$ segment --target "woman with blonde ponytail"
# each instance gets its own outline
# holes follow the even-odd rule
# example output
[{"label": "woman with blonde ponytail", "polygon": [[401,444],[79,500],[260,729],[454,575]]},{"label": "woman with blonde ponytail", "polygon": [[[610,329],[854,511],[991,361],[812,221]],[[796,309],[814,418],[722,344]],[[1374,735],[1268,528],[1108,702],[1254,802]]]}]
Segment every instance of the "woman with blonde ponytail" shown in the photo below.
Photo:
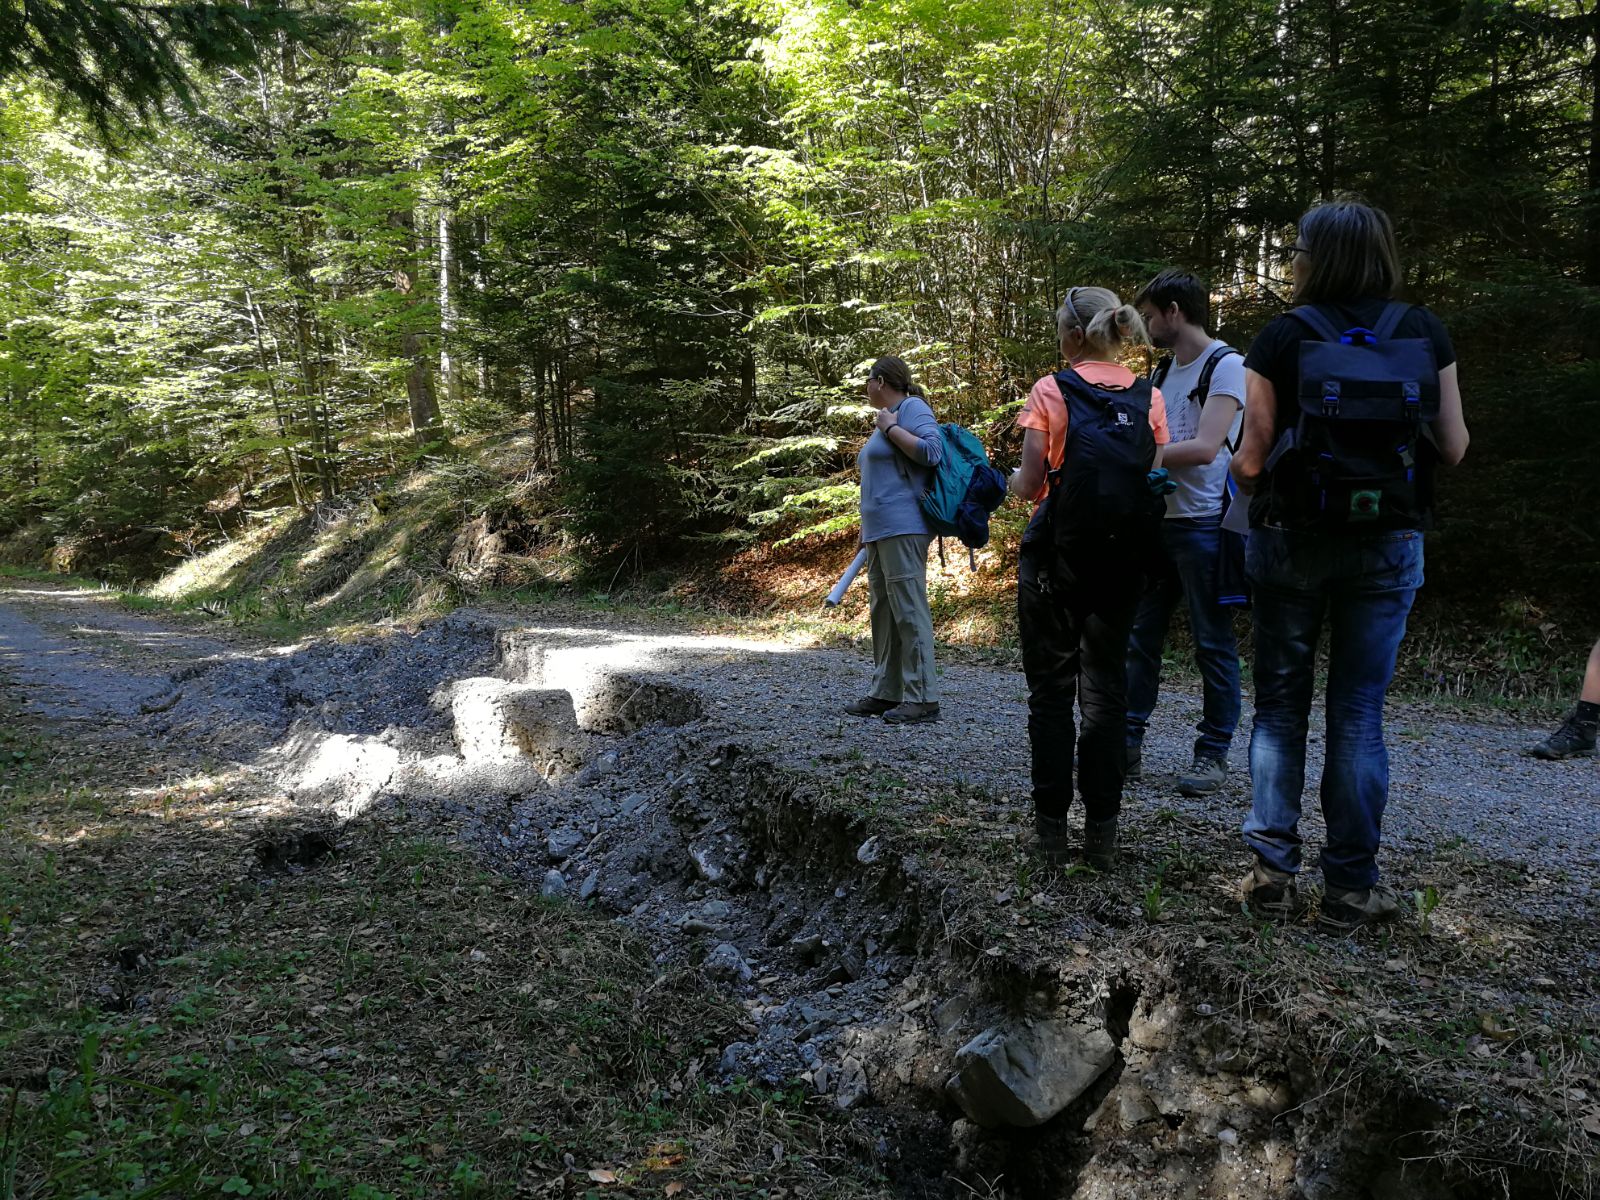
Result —
[{"label": "woman with blonde ponytail", "polygon": [[[1051,863],[1067,857],[1067,816],[1073,796],[1074,749],[1085,816],[1084,860],[1103,870],[1115,860],[1117,823],[1126,764],[1124,746],[1127,704],[1126,661],[1128,639],[1144,581],[1144,562],[1137,552],[1125,553],[1103,539],[1068,553],[1062,532],[1047,527],[1057,506],[1044,504],[1052,487],[1070,496],[1074,465],[1067,462],[1069,418],[1074,411],[1086,422],[1114,409],[1125,431],[1141,417],[1147,419],[1153,444],[1133,431],[1128,440],[1146,448],[1148,469],[1159,466],[1161,449],[1170,439],[1162,394],[1117,361],[1131,347],[1150,344],[1140,312],[1104,287],[1069,288],[1057,313],[1058,344],[1067,369],[1037,381],[1017,421],[1025,433],[1021,464],[1010,479],[1011,492],[1036,505],[1019,560],[1018,622],[1028,694],[1033,796],[1040,853]],[[1074,726],[1074,699],[1082,722],[1081,734]]]}]

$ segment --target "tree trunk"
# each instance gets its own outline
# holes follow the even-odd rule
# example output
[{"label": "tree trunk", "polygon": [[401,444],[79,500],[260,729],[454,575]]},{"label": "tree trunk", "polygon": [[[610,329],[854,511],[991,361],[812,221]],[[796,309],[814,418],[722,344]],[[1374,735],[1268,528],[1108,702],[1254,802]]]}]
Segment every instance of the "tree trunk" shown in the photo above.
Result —
[{"label": "tree trunk", "polygon": [[293,445],[294,435],[293,428],[286,414],[271,365],[268,359],[262,334],[265,317],[248,288],[245,294],[246,307],[260,366],[267,384],[279,437],[286,443],[282,448],[293,497],[297,507],[304,510],[310,506],[303,487],[297,453]]},{"label": "tree trunk", "polygon": [[413,330],[402,335],[402,354],[409,363],[406,379],[411,429],[414,441],[420,446],[425,446],[436,439],[440,422],[440,414],[428,357],[424,351],[421,336]]},{"label": "tree trunk", "polygon": [[1584,207],[1586,229],[1585,282],[1592,286],[1600,285],[1600,4],[1591,15],[1590,56],[1587,70],[1590,95],[1588,134],[1587,195]]},{"label": "tree trunk", "polygon": [[459,320],[458,273],[453,207],[447,202],[440,202],[437,215],[438,251],[438,278],[440,321],[440,376],[444,385],[446,399],[453,411],[458,410],[462,397],[461,372],[455,344]]}]

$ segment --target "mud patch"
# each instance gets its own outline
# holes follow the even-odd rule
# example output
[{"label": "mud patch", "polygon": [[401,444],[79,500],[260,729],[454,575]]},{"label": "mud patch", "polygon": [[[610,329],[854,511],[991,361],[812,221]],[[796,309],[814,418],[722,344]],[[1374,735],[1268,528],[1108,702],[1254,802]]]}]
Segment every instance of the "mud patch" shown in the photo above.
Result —
[{"label": "mud patch", "polygon": [[293,831],[255,841],[251,847],[257,868],[265,874],[299,874],[319,865],[336,853],[337,848],[333,833],[322,830]]}]

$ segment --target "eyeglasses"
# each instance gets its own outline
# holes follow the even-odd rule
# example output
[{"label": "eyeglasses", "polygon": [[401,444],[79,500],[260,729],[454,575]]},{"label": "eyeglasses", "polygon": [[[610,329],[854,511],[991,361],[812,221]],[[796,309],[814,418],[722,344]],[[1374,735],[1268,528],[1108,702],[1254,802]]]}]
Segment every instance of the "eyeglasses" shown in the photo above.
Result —
[{"label": "eyeglasses", "polygon": [[1308,248],[1296,242],[1292,244],[1284,245],[1277,247],[1277,255],[1280,261],[1287,263],[1292,262],[1295,257],[1300,254],[1309,254]]}]

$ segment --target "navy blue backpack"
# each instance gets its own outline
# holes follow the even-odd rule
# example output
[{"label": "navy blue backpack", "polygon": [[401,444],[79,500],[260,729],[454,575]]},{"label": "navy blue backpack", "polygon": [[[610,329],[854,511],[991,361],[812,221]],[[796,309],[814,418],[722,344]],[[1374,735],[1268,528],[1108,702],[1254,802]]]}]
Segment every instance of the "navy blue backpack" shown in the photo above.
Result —
[{"label": "navy blue backpack", "polygon": [[1024,549],[1033,553],[1052,549],[1065,562],[1082,565],[1119,563],[1143,569],[1157,546],[1166,504],[1152,489],[1151,472],[1157,448],[1149,422],[1154,390],[1149,379],[1137,378],[1125,390],[1092,384],[1069,368],[1054,377],[1069,413],[1062,466],[1049,473],[1049,493],[1024,535]]},{"label": "navy blue backpack", "polygon": [[1359,327],[1340,332],[1322,307],[1304,305],[1290,313],[1315,335],[1299,344],[1299,395],[1278,398],[1295,415],[1265,463],[1277,518],[1287,528],[1317,530],[1424,529],[1431,515],[1436,454],[1431,426],[1439,415],[1440,387],[1432,343],[1426,338],[1395,338],[1393,333],[1412,306],[1391,301],[1372,330]]}]

